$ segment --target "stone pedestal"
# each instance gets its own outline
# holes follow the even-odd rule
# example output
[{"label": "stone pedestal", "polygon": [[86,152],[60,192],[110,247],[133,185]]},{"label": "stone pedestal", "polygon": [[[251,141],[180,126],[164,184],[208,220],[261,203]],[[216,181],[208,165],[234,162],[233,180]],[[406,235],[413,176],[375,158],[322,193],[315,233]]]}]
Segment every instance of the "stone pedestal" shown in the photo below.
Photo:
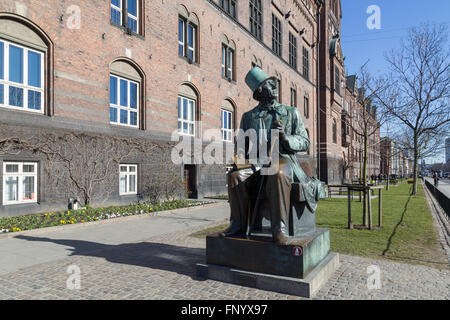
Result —
[{"label": "stone pedestal", "polygon": [[306,297],[312,296],[337,268],[339,263],[338,255],[330,252],[330,246],[329,229],[318,228],[310,232],[290,239],[289,243],[285,245],[280,245],[273,242],[270,236],[254,236],[246,238],[221,237],[217,235],[208,236],[206,240],[206,264],[197,264],[197,273],[199,277],[212,279],[274,291]]}]

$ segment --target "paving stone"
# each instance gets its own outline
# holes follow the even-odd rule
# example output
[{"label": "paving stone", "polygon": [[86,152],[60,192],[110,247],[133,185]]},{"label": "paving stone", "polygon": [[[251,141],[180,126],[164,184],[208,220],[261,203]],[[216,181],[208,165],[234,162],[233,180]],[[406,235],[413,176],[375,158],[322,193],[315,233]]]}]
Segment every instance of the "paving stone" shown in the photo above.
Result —
[{"label": "paving stone", "polygon": [[[220,224],[216,222],[210,225],[188,229],[184,231],[151,238],[144,242],[113,246],[104,251],[74,256],[60,260],[26,268],[0,276],[0,299],[94,299],[111,300],[134,299],[196,299],[231,300],[235,299],[290,300],[304,299],[299,297],[214,281],[197,279],[194,264],[205,261],[205,240],[189,237],[191,233]],[[450,271],[381,260],[370,259],[345,255],[340,255],[340,266],[333,276],[319,291],[314,299],[450,299]],[[81,290],[68,290],[66,284],[68,277],[67,266],[77,264],[81,270]],[[368,275],[365,268],[370,265],[377,265],[381,271],[381,288],[369,290],[366,283]]]}]

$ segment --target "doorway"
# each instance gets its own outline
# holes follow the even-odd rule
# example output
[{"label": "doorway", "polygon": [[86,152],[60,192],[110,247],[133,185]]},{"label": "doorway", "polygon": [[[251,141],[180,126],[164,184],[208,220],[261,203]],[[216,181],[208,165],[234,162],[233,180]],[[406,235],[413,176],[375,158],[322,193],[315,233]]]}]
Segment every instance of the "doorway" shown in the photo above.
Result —
[{"label": "doorway", "polygon": [[197,199],[198,197],[197,182],[197,169],[195,165],[184,165],[184,173],[185,187],[186,197],[190,199]]}]

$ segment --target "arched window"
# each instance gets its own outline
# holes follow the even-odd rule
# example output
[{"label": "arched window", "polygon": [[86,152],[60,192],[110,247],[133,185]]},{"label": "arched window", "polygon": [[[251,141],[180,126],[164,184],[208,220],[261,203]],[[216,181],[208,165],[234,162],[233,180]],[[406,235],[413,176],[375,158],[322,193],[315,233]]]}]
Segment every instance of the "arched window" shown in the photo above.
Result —
[{"label": "arched window", "polygon": [[199,20],[196,14],[190,12],[183,5],[179,5],[178,10],[178,50],[179,56],[184,58],[188,60],[188,62],[195,62],[199,63],[200,58],[199,49]]},{"label": "arched window", "polygon": [[290,106],[297,108],[297,86],[293,83],[291,83],[290,94]]},{"label": "arched window", "polygon": [[332,128],[332,135],[333,143],[337,143],[337,124],[335,119],[333,119]]},{"label": "arched window", "polygon": [[234,104],[230,101],[225,99],[222,103],[221,110],[221,127],[222,137],[223,141],[232,142],[233,140],[233,131],[235,127],[235,114],[234,110],[235,110]]},{"label": "arched window", "polygon": [[199,101],[199,96],[195,89],[190,85],[184,84],[179,87],[178,102],[178,130],[179,134],[194,136],[199,136],[198,129],[195,122],[200,120]]},{"label": "arched window", "polygon": [[280,73],[276,72],[275,74],[277,87],[278,89],[278,102],[281,103],[282,103],[282,78]]},{"label": "arched window", "polygon": [[110,123],[118,125],[144,129],[144,112],[145,108],[144,89],[144,76],[142,70],[131,61],[123,59],[112,62],[110,69]]},{"label": "arched window", "polygon": [[236,80],[236,64],[235,60],[236,54],[236,46],[233,40],[229,40],[225,35],[222,35],[222,55],[221,59],[222,63],[222,77],[223,77],[229,80]]},{"label": "arched window", "polygon": [[0,107],[4,107],[10,109],[21,110],[44,114],[50,114],[50,105],[49,98],[51,95],[49,91],[51,86],[51,65],[49,57],[52,55],[52,44],[49,38],[33,23],[21,17],[11,14],[0,14]]},{"label": "arched window", "polygon": [[309,119],[309,96],[306,92],[304,98],[304,115],[306,119]]}]

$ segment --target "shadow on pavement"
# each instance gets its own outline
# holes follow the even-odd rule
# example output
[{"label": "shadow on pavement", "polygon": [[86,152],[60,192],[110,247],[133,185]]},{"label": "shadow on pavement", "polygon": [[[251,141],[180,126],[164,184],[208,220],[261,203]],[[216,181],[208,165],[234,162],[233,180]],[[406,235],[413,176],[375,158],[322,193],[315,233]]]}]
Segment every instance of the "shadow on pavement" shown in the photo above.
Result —
[{"label": "shadow on pavement", "polygon": [[82,240],[60,239],[53,239],[40,237],[22,236],[18,236],[14,238],[30,241],[48,242],[71,247],[71,256],[83,256],[103,258],[110,262],[115,263],[131,265],[174,272],[189,276],[195,280],[201,280],[196,277],[195,267],[196,263],[204,263],[205,257],[205,249],[201,248],[194,248],[175,246],[166,244],[146,242],[111,245]]}]

